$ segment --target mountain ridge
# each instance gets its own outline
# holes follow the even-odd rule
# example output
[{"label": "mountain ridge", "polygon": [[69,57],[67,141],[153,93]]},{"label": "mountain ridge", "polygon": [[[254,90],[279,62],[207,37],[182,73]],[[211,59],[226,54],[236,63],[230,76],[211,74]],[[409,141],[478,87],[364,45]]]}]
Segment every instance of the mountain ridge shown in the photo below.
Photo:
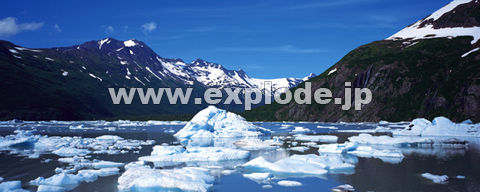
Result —
[{"label": "mountain ridge", "polygon": [[[160,105],[143,105],[138,102],[128,105],[113,105],[107,88],[121,88],[146,87],[159,88],[163,87],[182,88],[190,87],[194,88],[191,98],[203,96],[204,90],[211,87],[241,87],[258,88],[256,84],[249,84],[245,83],[256,79],[248,77],[244,71],[229,70],[220,65],[210,63],[210,67],[215,66],[218,72],[216,75],[206,74],[210,69],[197,65],[185,63],[180,59],[169,59],[160,57],[143,42],[136,40],[119,41],[115,39],[106,38],[98,41],[91,41],[78,45],[66,47],[44,48],[32,49],[19,46],[7,41],[0,41],[0,81],[4,82],[0,86],[3,91],[0,94],[0,119],[47,120],[78,120],[99,119],[141,116],[153,116],[167,114],[181,115],[195,113],[202,109],[205,105],[194,105],[192,100],[189,105],[169,105],[164,99]],[[244,107],[233,105],[223,105],[219,107],[234,111],[242,110]],[[303,80],[299,79],[285,80],[288,84],[294,86]],[[222,81],[221,78],[227,78],[231,81]],[[234,77],[240,77],[239,74],[243,75],[243,79]]]},{"label": "mountain ridge", "polygon": [[[455,0],[432,14],[408,26],[385,40],[376,41],[359,47],[351,51],[335,64],[318,76],[309,80],[312,84],[312,89],[322,88],[329,88],[333,93],[334,98],[344,98],[345,90],[344,82],[352,82],[352,88],[369,88],[372,92],[372,102],[363,106],[361,111],[349,110],[341,110],[340,106],[331,103],[324,105],[317,104],[307,105],[302,105],[291,102],[285,105],[276,104],[261,106],[243,114],[248,120],[291,121],[318,121],[337,122],[341,121],[372,122],[377,122],[381,120],[394,121],[407,121],[418,117],[431,118],[438,116],[446,116],[451,119],[460,122],[466,119],[480,122],[480,44],[478,40],[480,36],[480,24],[476,24],[480,11],[480,2],[476,0],[467,1],[463,0]],[[304,87],[304,82],[291,90]],[[473,11],[477,15],[468,15]],[[444,27],[435,29],[435,25]]]}]

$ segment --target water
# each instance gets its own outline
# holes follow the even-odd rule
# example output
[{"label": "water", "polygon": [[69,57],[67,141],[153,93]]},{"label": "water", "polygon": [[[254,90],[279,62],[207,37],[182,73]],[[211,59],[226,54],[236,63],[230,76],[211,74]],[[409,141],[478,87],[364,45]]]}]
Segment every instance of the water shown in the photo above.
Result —
[{"label": "water", "polygon": [[[229,175],[223,175],[218,172],[212,173],[215,177],[214,186],[209,190],[216,191],[328,191],[333,187],[343,184],[350,184],[358,191],[480,191],[480,147],[478,139],[470,138],[468,148],[461,149],[443,148],[439,147],[423,149],[401,149],[406,157],[399,163],[394,164],[373,158],[359,158],[353,173],[334,174],[330,173],[321,177],[295,177],[286,179],[300,182],[304,185],[297,187],[283,187],[276,184],[277,180],[271,181],[272,189],[261,188],[263,185],[242,176],[243,170],[237,168],[235,172]],[[177,140],[171,135],[183,127],[184,123],[178,122],[152,124],[129,122],[32,122],[0,122],[0,132],[2,136],[12,134],[16,129],[35,130],[35,134],[54,136],[80,136],[84,138],[93,138],[101,135],[112,134],[128,139],[145,140],[155,140],[157,144],[177,144]],[[20,180],[24,189],[35,191],[37,187],[27,183],[38,177],[49,177],[55,174],[55,168],[65,166],[57,161],[59,157],[53,154],[43,154],[38,158],[21,157],[3,150],[0,154],[0,175],[5,181]],[[368,123],[362,124],[291,123],[265,122],[258,122],[254,123],[273,131],[272,136],[285,136],[292,135],[291,131],[298,127],[307,128],[311,130],[308,134],[330,134],[339,136],[339,143],[343,143],[348,137],[359,134],[338,132],[340,130],[366,130],[375,128],[377,124]],[[107,176],[90,183],[82,183],[72,191],[117,191],[117,180],[120,175]],[[93,154],[91,158],[126,163],[136,161],[139,157],[149,155],[152,150],[152,146],[145,146],[137,153],[131,153],[112,155],[102,154]],[[270,160],[276,160],[295,154],[319,154],[315,148],[302,152],[280,150],[268,151],[256,151],[251,153],[251,157],[264,156]],[[450,178],[446,184],[436,184],[422,177],[421,174],[426,172],[440,175],[447,174]],[[293,146],[292,142],[286,142],[280,147],[285,148]],[[247,159],[233,163],[231,167],[249,161]],[[403,124],[390,124],[389,127],[401,127]],[[465,179],[455,179],[457,175],[465,176]]]}]

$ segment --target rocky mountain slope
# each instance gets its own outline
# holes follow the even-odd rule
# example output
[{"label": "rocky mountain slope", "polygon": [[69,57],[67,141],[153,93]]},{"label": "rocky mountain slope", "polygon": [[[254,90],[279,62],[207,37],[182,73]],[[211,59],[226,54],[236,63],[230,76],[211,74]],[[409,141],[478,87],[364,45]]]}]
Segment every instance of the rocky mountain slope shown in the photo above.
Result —
[{"label": "rocky mountain slope", "polygon": [[[314,121],[377,121],[381,120],[398,121],[410,120],[417,117],[431,118],[442,115],[457,121],[468,119],[480,122],[480,1],[474,0],[455,0],[431,15],[407,27],[385,40],[377,41],[359,47],[352,51],[321,75],[309,80],[312,84],[313,89],[324,87],[332,90],[334,98],[344,98],[344,82],[353,82],[353,88],[369,88],[374,95],[371,103],[363,106],[361,111],[350,110],[343,111],[340,105],[336,105],[332,102],[326,105],[313,104],[309,105],[303,105],[292,103],[284,105],[276,104],[259,107],[244,114],[249,120],[291,120]],[[296,88],[305,86],[301,84]]]},{"label": "rocky mountain slope", "polygon": [[[134,116],[172,114],[187,114],[194,113],[205,107],[205,105],[189,105],[168,105],[165,98],[160,105],[142,105],[137,101],[130,105],[113,105],[107,88],[130,88],[134,87],[155,88],[167,87],[176,88],[194,87],[194,91],[191,98],[202,96],[205,89],[211,87],[244,87],[262,89],[262,80],[249,77],[243,70],[229,70],[220,65],[198,59],[189,64],[179,59],[169,59],[160,57],[143,42],[135,40],[120,41],[112,38],[107,38],[102,40],[87,42],[77,46],[41,49],[31,49],[22,47],[6,41],[0,41],[0,87],[2,91],[0,95],[0,119],[51,120],[49,119],[66,120],[119,118],[129,118]],[[295,78],[271,79],[274,88],[286,86],[290,88],[300,83],[302,79]],[[227,106],[221,107],[238,111],[243,107]]]}]

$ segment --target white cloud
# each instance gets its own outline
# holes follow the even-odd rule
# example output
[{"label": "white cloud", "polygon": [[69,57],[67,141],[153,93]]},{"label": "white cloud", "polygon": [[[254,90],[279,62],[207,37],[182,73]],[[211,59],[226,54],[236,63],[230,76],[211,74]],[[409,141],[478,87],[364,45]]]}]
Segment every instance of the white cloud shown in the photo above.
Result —
[{"label": "white cloud", "polygon": [[154,22],[150,22],[146,23],[141,26],[142,30],[144,33],[148,33],[151,32],[157,28],[157,24]]},{"label": "white cloud", "polygon": [[54,24],[54,27],[55,31],[60,32],[58,33],[62,32],[62,30],[58,24]]},{"label": "white cloud", "polygon": [[21,23],[17,23],[17,18],[11,17],[6,17],[8,18],[1,19],[0,22],[0,36],[6,37],[11,36],[23,31],[33,31],[38,29],[42,27],[44,24],[43,22],[39,22]]},{"label": "white cloud", "polygon": [[294,53],[317,53],[326,52],[325,50],[321,49],[308,49],[298,48],[291,45],[283,45],[285,46],[271,47],[228,47],[212,49],[211,51],[215,51],[234,52],[269,52]]},{"label": "white cloud", "polygon": [[105,30],[105,33],[110,34],[114,33],[115,31],[114,27],[112,26],[104,26]]}]

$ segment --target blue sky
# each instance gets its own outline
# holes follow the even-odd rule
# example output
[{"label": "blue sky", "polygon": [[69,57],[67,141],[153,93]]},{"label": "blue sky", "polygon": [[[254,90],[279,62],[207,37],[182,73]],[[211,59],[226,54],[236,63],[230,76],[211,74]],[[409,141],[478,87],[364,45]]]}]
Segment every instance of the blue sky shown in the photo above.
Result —
[{"label": "blue sky", "polygon": [[199,58],[221,64],[230,69],[244,69],[250,76],[261,78],[294,77],[303,77],[311,72],[319,74],[342,58],[346,53],[363,44],[384,39],[419,19],[424,17],[447,4],[449,0],[320,0],[316,1],[282,0],[253,0],[231,1],[220,0],[208,1],[189,0],[173,1],[89,1],[83,0],[67,1],[63,0],[39,1],[4,1],[0,10],[0,38],[27,47],[47,47],[68,46],[82,43],[86,41],[112,37],[120,40],[135,39],[143,41],[161,56],[167,58],[180,58],[187,62]]}]

